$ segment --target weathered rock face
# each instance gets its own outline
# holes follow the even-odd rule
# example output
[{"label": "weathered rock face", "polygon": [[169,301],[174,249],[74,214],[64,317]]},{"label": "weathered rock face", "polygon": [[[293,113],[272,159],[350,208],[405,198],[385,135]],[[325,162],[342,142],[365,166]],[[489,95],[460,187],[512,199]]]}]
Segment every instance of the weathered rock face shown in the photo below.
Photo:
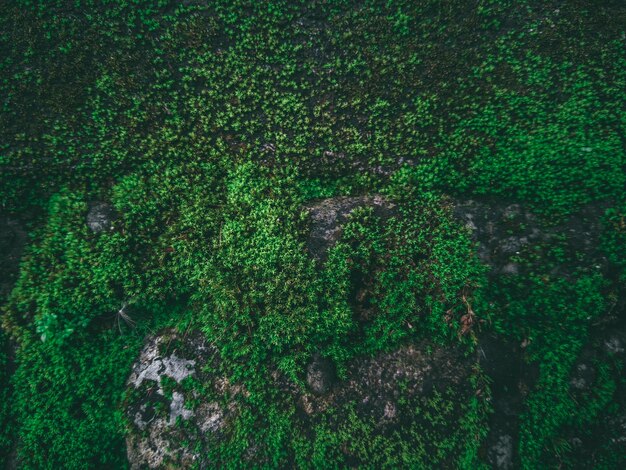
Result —
[{"label": "weathered rock face", "polygon": [[[571,255],[575,254],[578,260],[575,267],[564,262],[557,263],[550,275],[568,277],[577,266],[592,269],[606,269],[606,261],[598,249],[602,208],[590,206],[566,220],[557,224],[542,219],[522,205],[496,201],[461,200],[453,202],[453,211],[458,220],[465,224],[477,245],[477,257],[488,266],[492,277],[517,275],[524,274],[529,265],[529,253],[535,254],[540,253],[548,247],[557,245]],[[480,336],[478,349],[481,366],[491,380],[493,414],[490,419],[490,430],[484,445],[485,457],[493,468],[504,469],[519,467],[517,451],[519,432],[519,420],[526,395],[533,387],[538,375],[537,368],[524,361],[524,344],[513,344],[492,334]],[[594,365],[594,353],[587,347],[571,372],[570,383],[572,394],[581,398],[592,388],[597,374]],[[521,264],[520,259],[527,259],[526,264]]]},{"label": "weathered rock face", "polygon": [[[492,405],[494,410],[489,423],[490,430],[482,448],[483,456],[493,468],[509,469],[518,467],[519,420],[525,397],[537,379],[538,370],[524,361],[524,344],[510,343],[494,334],[482,334],[479,338],[476,358],[466,357],[460,349],[453,347],[441,348],[426,341],[401,347],[393,351],[369,358],[357,358],[348,363],[345,378],[338,378],[332,362],[320,355],[313,355],[305,371],[304,388],[294,384],[277,371],[272,374],[274,384],[295,406],[305,428],[313,429],[318,417],[331,408],[337,423],[349,418],[342,411],[346,403],[357,403],[356,414],[373,420],[381,433],[402,429],[409,417],[402,404],[416,397],[427,397],[434,393],[452,389],[462,399],[478,392],[468,384],[476,361],[491,379]],[[181,336],[170,331],[149,338],[130,376],[128,384],[134,395],[127,408],[131,429],[127,439],[128,456],[132,468],[190,467],[211,468],[203,451],[210,443],[225,438],[240,409],[237,397],[246,396],[245,388],[218,375],[210,376],[204,371],[208,363],[217,371],[219,360],[215,351],[198,335]],[[522,274],[524,268],[516,260],[517,255],[532,247],[550,243],[565,232],[567,249],[576,251],[588,266],[604,262],[596,250],[598,229],[597,213],[583,213],[558,226],[549,226],[519,204],[490,204],[470,200],[454,203],[454,213],[471,231],[477,245],[479,258],[490,267],[493,276]],[[341,236],[342,228],[354,210],[361,207],[372,207],[376,215],[384,218],[394,215],[394,205],[380,196],[332,198],[309,204],[305,209],[310,215],[311,227],[307,248],[316,259],[324,261],[328,251]],[[591,392],[598,377],[595,362],[601,353],[623,361],[626,357],[626,330],[604,326],[584,350],[572,370],[570,384],[572,395],[582,400]],[[607,423],[617,442],[626,444],[626,417],[619,415]],[[211,394],[199,396],[180,385],[191,377],[210,384]],[[584,453],[590,446],[581,436],[572,436],[571,445]],[[568,276],[569,267],[560,265],[558,274]],[[254,444],[250,458],[254,461]]]},{"label": "weathered rock face", "polygon": [[510,469],[514,467],[514,441],[512,436],[508,434],[501,434],[497,439],[497,440],[489,449],[488,459],[495,469]]},{"label": "weathered rock face", "polygon": [[164,392],[160,386],[163,378],[167,377],[173,379],[178,383],[187,377],[195,374],[195,360],[190,360],[179,358],[174,352],[170,356],[162,357],[159,352],[159,347],[163,340],[158,338],[153,342],[148,344],[142,351],[139,361],[135,366],[128,382],[137,388],[146,380],[153,381],[160,385],[158,391],[161,395]]},{"label": "weathered rock face", "polygon": [[[568,278],[579,268],[610,274],[608,263],[600,250],[601,218],[605,208],[600,204],[590,205],[560,223],[541,219],[520,204],[508,204],[497,201],[480,201],[467,200],[453,202],[454,215],[467,226],[477,244],[477,255],[489,267],[492,278],[521,274],[534,267],[531,254],[545,255],[547,247],[556,246],[567,255],[562,258],[576,261],[555,261],[550,276]],[[533,388],[539,374],[538,368],[524,359],[524,344],[511,344],[493,334],[479,336],[479,359],[483,370],[491,379],[493,413],[489,424],[490,430],[482,450],[486,459],[493,468],[503,469],[518,468],[520,464],[517,452],[519,436],[519,422],[526,396]],[[582,406],[596,398],[603,379],[600,366],[619,363],[626,368],[626,325],[618,312],[625,307],[618,301],[618,306],[590,326],[590,337],[570,371],[569,382],[571,396]],[[579,457],[581,462],[593,462],[595,453],[609,445],[621,455],[626,455],[626,427],[621,427],[626,420],[622,411],[615,416],[600,420],[592,431],[573,428],[566,430],[571,434],[568,440],[573,455]],[[520,264],[519,259],[526,259],[526,265]],[[619,398],[621,391],[617,390],[614,396]],[[538,263],[546,263],[540,255]],[[619,409],[626,409],[623,403]]]},{"label": "weathered rock face", "polygon": [[347,221],[350,215],[355,209],[363,207],[372,207],[376,216],[387,217],[393,212],[394,204],[380,196],[375,196],[343,197],[329,198],[309,204],[305,207],[311,218],[311,231],[307,243],[308,250],[316,259],[325,260],[327,251],[337,242],[341,235],[343,224]]},{"label": "weathered rock face", "polygon": [[214,359],[215,353],[200,334],[191,334],[186,338],[172,331],[166,331],[159,335],[148,338],[128,380],[130,395],[126,409],[131,428],[127,438],[127,454],[131,468],[185,468],[193,466],[208,468],[211,464],[205,460],[205,452],[201,451],[206,444],[206,438],[220,433],[237,410],[235,405],[225,407],[216,401],[205,400],[193,409],[189,406],[189,399],[198,400],[198,391],[189,392],[181,385],[186,379],[194,377],[211,384],[216,394],[234,396],[242,392],[242,388],[232,387],[225,378],[219,377],[208,378],[203,375],[202,369]]},{"label": "weathered rock face", "polygon": [[335,372],[332,362],[316,354],[307,368],[307,382],[313,393],[320,394],[326,393],[330,388],[335,378]]},{"label": "weathered rock face", "polygon": [[460,396],[465,394],[460,390],[467,386],[466,382],[472,372],[474,358],[465,358],[460,348],[451,347],[445,348],[435,346],[427,341],[417,344],[404,346],[394,351],[371,358],[362,358],[354,360],[349,366],[347,380],[338,386],[334,393],[336,402],[355,398],[361,403],[364,415],[372,416],[381,424],[399,420],[398,410],[400,401],[417,396],[430,396],[436,389],[439,393],[451,387],[459,391]]},{"label": "weathered rock face", "polygon": [[[200,449],[225,437],[240,409],[238,393],[247,396],[243,386],[229,383],[225,377],[207,375],[204,371],[209,363],[218,371],[219,360],[215,351],[206,345],[199,335],[190,335],[185,339],[170,330],[148,339],[127,381],[133,397],[127,404],[127,413],[131,426],[127,441],[128,456],[132,468],[160,468],[167,465],[178,467],[198,466],[203,468],[212,466]],[[466,356],[460,347],[443,348],[425,341],[418,344],[410,344],[374,357],[354,359],[347,364],[346,376],[341,381],[337,376],[333,362],[318,354],[313,355],[304,372],[305,387],[296,385],[276,370],[272,375],[275,389],[281,390],[283,396],[295,405],[305,432],[314,432],[315,425],[326,410],[333,409],[333,418],[339,423],[349,420],[345,404],[356,404],[356,414],[367,421],[373,418],[381,433],[399,429],[415,417],[407,411],[408,402],[418,397],[427,398],[453,389],[460,400],[466,400],[477,391],[469,382],[477,359]],[[311,230],[308,245],[311,255],[322,261],[326,258],[327,252],[341,236],[342,228],[354,210],[361,207],[372,207],[375,215],[385,219],[394,213],[394,204],[379,196],[333,198],[309,204],[305,209],[310,214]],[[191,378],[211,385],[212,397],[194,395],[180,385]],[[254,444],[250,454],[254,460]],[[193,399],[194,407],[187,406]]]},{"label": "weathered rock face", "polygon": [[[357,414],[375,419],[379,426],[395,426],[401,423],[400,404],[417,396],[430,396],[436,390],[440,392],[452,387],[459,390],[460,396],[464,394],[463,390],[472,371],[473,359],[464,357],[460,349],[437,347],[426,341],[416,344],[403,346],[394,351],[369,358],[357,358],[348,363],[347,376],[344,380],[336,380],[322,391],[314,388],[308,379],[310,390],[302,390],[278,377],[279,386],[293,397],[299,409],[313,421],[317,415],[330,407],[336,408],[338,418],[342,419],[341,410],[343,403],[358,402]],[[319,367],[319,357],[313,357],[309,366]]]},{"label": "weathered rock face", "polygon": [[115,218],[115,212],[113,208],[110,204],[102,202],[93,202],[89,204],[89,208],[86,220],[88,227],[95,233],[111,230],[113,222]]},{"label": "weathered rock face", "polygon": [[[127,452],[131,468],[187,468],[191,467],[212,468],[202,449],[225,436],[239,409],[239,399],[248,395],[242,386],[229,383],[227,379],[218,375],[210,376],[204,371],[208,363],[217,366],[216,352],[198,335],[189,335],[185,338],[171,331],[167,331],[157,336],[149,337],[130,375],[128,382],[131,397],[127,402],[126,411],[130,426],[127,442]],[[346,403],[356,403],[358,416],[368,419],[373,418],[382,432],[402,427],[407,418],[402,412],[404,403],[414,397],[420,396],[429,397],[435,392],[458,391],[460,399],[466,399],[476,391],[468,384],[475,360],[464,355],[461,349],[438,347],[429,342],[421,342],[370,358],[356,358],[348,364],[347,377],[340,381],[336,376],[332,362],[318,355],[313,356],[306,372],[307,386],[303,388],[290,381],[277,371],[273,374],[275,387],[296,406],[306,432],[312,432],[317,417],[330,408],[338,410],[333,416],[339,421],[350,418],[342,412]],[[180,385],[191,376],[210,385],[213,393],[200,395]],[[190,397],[195,402],[193,409],[188,405]],[[251,459],[254,459],[254,446],[251,446]]]},{"label": "weathered rock face", "polygon": [[[565,248],[582,256],[579,266],[590,266],[605,267],[606,261],[597,251],[599,235],[601,231],[600,224],[601,207],[590,206],[561,223],[554,225],[547,224],[525,207],[519,204],[511,204],[495,201],[485,202],[473,200],[463,200],[453,202],[455,216],[470,229],[473,238],[478,244],[477,256],[487,265],[491,267],[491,275],[513,275],[522,273],[523,268],[516,260],[516,256],[534,246],[555,241],[560,237],[565,237]],[[570,266],[562,265],[555,268],[554,274],[567,275]]]},{"label": "weathered rock face", "polygon": [[[491,275],[513,275],[522,274],[523,266],[515,259],[526,250],[544,244],[549,244],[565,236],[565,248],[578,254],[581,258],[577,266],[593,266],[597,268],[606,268],[606,260],[598,251],[602,207],[591,205],[557,225],[549,224],[522,205],[495,201],[456,200],[452,202],[454,216],[470,230],[473,238],[477,243],[477,255],[482,262],[491,267]],[[307,242],[308,251],[317,259],[324,260],[327,252],[340,238],[343,226],[355,209],[363,207],[372,207],[376,216],[387,218],[395,214],[395,204],[382,196],[333,197],[310,203],[303,208],[310,215],[311,229]],[[565,265],[555,267],[554,274],[567,275],[570,267]]]}]

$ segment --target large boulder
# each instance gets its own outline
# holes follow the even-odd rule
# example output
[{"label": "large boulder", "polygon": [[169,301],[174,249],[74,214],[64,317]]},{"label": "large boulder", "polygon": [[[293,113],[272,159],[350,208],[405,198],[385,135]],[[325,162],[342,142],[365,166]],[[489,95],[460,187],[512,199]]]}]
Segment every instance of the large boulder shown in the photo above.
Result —
[{"label": "large boulder", "polygon": [[440,392],[452,387],[461,392],[464,387],[468,387],[465,391],[469,391],[468,382],[475,361],[473,357],[465,357],[461,349],[456,347],[439,347],[426,340],[415,344],[408,344],[386,353],[381,353],[373,357],[358,357],[348,363],[345,380],[330,380],[334,373],[328,365],[324,366],[330,376],[325,380],[323,388],[315,386],[319,377],[311,384],[311,368],[321,369],[320,358],[314,355],[310,362],[307,375],[308,389],[301,389],[293,385],[285,386],[284,379],[278,379],[278,385],[292,394],[299,408],[313,420],[320,413],[330,407],[341,409],[341,405],[350,402],[358,403],[357,413],[361,415],[374,418],[380,425],[401,424],[399,413],[402,403],[419,396],[428,397],[436,391]]},{"label": "large boulder", "polygon": [[[599,248],[602,229],[602,216],[606,207],[600,203],[589,204],[568,217],[550,219],[539,215],[526,205],[498,200],[453,200],[451,205],[458,220],[465,225],[476,244],[477,257],[490,268],[490,277],[523,275],[546,265],[546,258],[553,261],[549,276],[574,279],[580,269],[609,273],[608,262]],[[493,333],[478,336],[479,361],[484,372],[490,377],[492,406],[493,411],[489,420],[489,433],[483,444],[483,454],[492,468],[507,469],[519,467],[518,443],[520,419],[527,394],[534,388],[539,375],[538,365],[525,360],[525,341],[515,344]],[[602,379],[598,364],[623,361],[626,342],[625,330],[619,319],[619,307],[594,322],[590,327],[590,337],[570,371],[569,394],[583,407],[595,398]],[[575,426],[563,432],[572,433],[568,441],[573,453],[585,461],[592,461],[594,454],[605,445],[622,445],[611,436],[619,436],[619,416],[624,416],[623,407],[617,418],[608,419],[591,432],[582,433]],[[555,249],[561,256],[551,258],[550,250]]]},{"label": "large boulder", "polygon": [[[205,457],[209,444],[225,438],[248,394],[243,386],[230,383],[227,378],[219,374],[219,361],[217,353],[199,334],[181,335],[169,329],[159,335],[148,337],[128,379],[129,392],[125,407],[128,420],[127,453],[131,468],[212,468]],[[379,434],[400,430],[415,417],[411,410],[411,400],[422,398],[426,400],[438,394],[453,390],[460,403],[469,400],[477,392],[471,381],[476,361],[474,357],[465,355],[461,347],[440,347],[427,340],[371,357],[356,358],[349,362],[344,379],[337,378],[332,361],[314,353],[305,371],[304,386],[294,383],[277,370],[272,373],[274,388],[299,411],[299,425],[304,433],[314,433],[316,424],[325,412],[332,410],[332,415],[338,426],[350,422],[346,404],[356,403],[356,414],[364,420],[374,419]],[[190,380],[202,385],[203,394],[195,390]],[[250,447],[250,460],[255,461],[255,444]]]}]

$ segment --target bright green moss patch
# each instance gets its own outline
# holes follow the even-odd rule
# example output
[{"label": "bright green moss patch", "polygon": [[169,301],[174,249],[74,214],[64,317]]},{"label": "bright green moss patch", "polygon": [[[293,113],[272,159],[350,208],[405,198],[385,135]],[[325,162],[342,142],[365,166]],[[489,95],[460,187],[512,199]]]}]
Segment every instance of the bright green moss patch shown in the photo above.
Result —
[{"label": "bright green moss patch", "polygon": [[15,390],[12,401],[16,420],[19,425],[17,436],[19,440],[19,461],[22,468],[50,468],[125,467],[122,413],[119,409],[128,369],[134,359],[142,338],[136,335],[121,336],[113,330],[105,333],[84,335],[80,338],[74,338],[71,348],[35,341],[22,347],[18,367],[13,378]]}]

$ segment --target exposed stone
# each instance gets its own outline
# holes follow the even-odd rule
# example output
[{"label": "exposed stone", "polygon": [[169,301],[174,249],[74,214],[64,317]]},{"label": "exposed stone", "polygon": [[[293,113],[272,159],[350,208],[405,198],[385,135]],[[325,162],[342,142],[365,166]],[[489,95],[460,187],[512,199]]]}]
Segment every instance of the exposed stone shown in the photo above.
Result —
[{"label": "exposed stone", "polygon": [[383,418],[387,420],[391,420],[395,418],[397,414],[397,409],[396,405],[392,402],[387,402],[385,405],[384,411]]},{"label": "exposed stone", "polygon": [[[590,204],[568,218],[559,221],[543,219],[521,204],[508,204],[495,200],[466,200],[454,202],[454,213],[465,225],[476,243],[476,253],[480,260],[491,268],[490,276],[507,276],[524,275],[533,259],[548,257],[552,246],[564,251],[564,261],[556,265],[549,275],[556,277],[570,278],[580,268],[594,271],[603,270],[608,273],[608,262],[599,249],[602,217],[605,207],[601,204]],[[524,348],[529,344],[525,338],[520,348],[497,338],[484,336],[479,339],[478,349],[480,362],[484,371],[491,379],[493,413],[489,425],[490,430],[484,446],[489,461],[494,468],[514,468],[520,465],[516,451],[519,432],[519,419],[525,397],[536,381],[539,373],[537,365],[523,360]],[[608,326],[617,319],[612,317],[609,322],[596,329],[591,340],[583,349],[572,369],[569,379],[570,391],[577,401],[585,403],[597,380],[597,372],[594,365],[602,354],[623,355],[626,336]],[[595,445],[583,439],[578,452],[584,453]]]},{"label": "exposed stone", "polygon": [[185,408],[185,402],[183,394],[175,391],[172,395],[172,400],[170,404],[170,411],[169,420],[168,424],[171,426],[176,424],[177,418],[180,417],[184,420],[188,420],[190,418],[194,416],[194,412],[191,410]]},{"label": "exposed stone", "polygon": [[138,362],[134,365],[133,370],[127,382],[137,388],[146,380],[150,380],[159,383],[158,393],[162,394],[163,392],[160,386],[162,378],[167,377],[172,379],[179,383],[187,377],[195,373],[195,360],[189,360],[178,357],[174,352],[170,356],[162,357],[159,352],[159,347],[167,338],[160,336],[155,338],[145,346],[140,355]]},{"label": "exposed stone", "polygon": [[163,463],[164,459],[168,453],[170,444],[166,438],[167,434],[164,430],[167,426],[166,420],[160,418],[152,422],[147,435],[142,437],[131,435],[127,438],[127,454],[131,468],[139,468],[143,466],[150,468],[159,468]]},{"label": "exposed stone", "polygon": [[442,348],[425,341],[420,343],[407,345],[390,352],[367,358],[356,358],[349,364],[346,379],[333,386],[332,396],[312,397],[313,408],[323,410],[329,401],[337,407],[339,403],[354,401],[360,403],[359,414],[373,418],[381,425],[397,424],[401,410],[397,403],[413,398],[430,396],[435,391],[442,392],[449,388],[457,390],[463,396],[466,381],[471,373],[473,359],[464,357],[461,350],[454,347]]},{"label": "exposed stone", "polygon": [[604,341],[604,347],[607,352],[614,355],[623,353],[625,351],[624,347],[624,343],[620,337],[616,335],[612,335]]},{"label": "exposed stone", "polygon": [[208,403],[202,403],[198,408],[196,412],[196,418],[200,431],[204,433],[216,432],[222,429],[225,423],[224,418],[225,418],[225,414],[219,404],[214,402],[210,402]]},{"label": "exposed stone", "polygon": [[324,394],[331,388],[335,373],[334,371],[334,367],[332,362],[318,355],[315,355],[312,361],[307,368],[307,382],[312,391],[317,394]]},{"label": "exposed stone", "polygon": [[93,202],[89,204],[89,208],[87,216],[87,226],[95,233],[106,231],[111,229],[114,218],[114,212],[113,208],[110,204],[102,202]]},{"label": "exposed stone", "polygon": [[[523,358],[525,344],[506,342],[494,336],[478,337],[477,357],[465,356],[461,349],[454,347],[439,347],[427,341],[407,345],[373,357],[355,358],[348,363],[343,380],[336,378],[333,362],[315,354],[306,370],[306,387],[302,387],[284,377],[277,369],[271,375],[275,385],[296,407],[303,422],[315,423],[320,413],[333,408],[337,422],[349,418],[343,414],[344,404],[354,404],[356,413],[363,418],[371,419],[385,432],[403,425],[407,415],[403,407],[408,401],[431,396],[436,391],[454,390],[462,398],[481,393],[468,383],[476,360],[491,379],[491,395],[494,412],[490,420],[490,431],[482,449],[483,454],[494,468],[509,469],[519,464],[516,452],[520,416],[525,394],[532,389],[537,373]],[[198,334],[183,339],[170,331],[148,340],[129,378],[129,386],[146,395],[128,409],[132,425],[127,444],[129,459],[133,468],[171,465],[180,468],[191,466],[210,467],[201,450],[206,443],[227,434],[228,427],[239,411],[237,396],[248,397],[244,387],[222,376],[200,376],[208,357],[217,355]],[[573,247],[589,259],[597,260],[593,243],[584,242],[583,238],[594,236],[577,231],[575,222],[548,228],[520,204],[489,204],[467,201],[456,205],[454,211],[466,224],[477,243],[477,255],[492,268],[492,275],[518,275],[524,269],[517,256],[537,244],[550,243],[561,229],[566,228]],[[380,196],[333,198],[309,204],[306,208],[312,224],[308,247],[313,256],[322,261],[341,235],[342,228],[356,208],[370,206],[380,218],[393,214],[394,206]],[[193,410],[187,406],[188,392],[175,385],[170,399],[165,398],[162,381],[166,376],[177,385],[192,375],[213,386],[212,398],[200,401]],[[593,355],[582,355],[573,368],[570,380],[572,394],[584,397],[596,379]],[[626,339],[617,333],[596,338],[596,353],[623,354]],[[186,347],[169,350],[168,344],[173,338],[182,341]],[[250,463],[259,453],[258,445],[252,442],[249,451]],[[355,304],[367,295],[362,289],[355,292]],[[196,434],[185,434],[189,428],[196,430]],[[185,427],[177,426],[177,421],[185,421]],[[185,449],[179,446],[186,440]]]},{"label": "exposed stone", "polygon": [[[134,366],[128,380],[128,386],[135,391],[133,400],[127,404],[127,412],[131,426],[127,439],[127,454],[131,468],[162,468],[167,465],[176,468],[210,468],[202,450],[208,434],[220,432],[237,409],[234,403],[224,410],[217,402],[204,401],[192,410],[186,405],[189,392],[180,387],[181,382],[192,375],[206,380],[202,370],[216,354],[201,334],[191,334],[183,338],[175,332],[167,330],[159,335],[149,337]],[[232,387],[225,377],[214,377],[214,392],[227,394],[232,397],[243,391],[243,387]],[[166,377],[174,388],[169,399],[165,396],[164,383]],[[179,420],[185,421],[185,427],[177,426]]]},{"label": "exposed stone", "polygon": [[528,226],[529,222],[534,222],[534,217],[523,210],[519,204],[506,205],[499,203],[488,203],[471,200],[454,202],[454,215],[463,222],[479,245],[477,255],[485,263],[491,266],[495,272],[505,270],[506,274],[516,274],[519,270],[512,267],[511,256],[519,253],[525,246],[534,241],[541,239],[542,233],[533,226]]},{"label": "exposed stone", "polygon": [[[131,424],[127,440],[127,452],[131,468],[162,468],[166,466],[177,468],[210,468],[211,464],[205,460],[206,450],[205,446],[224,435],[238,413],[240,405],[236,396],[247,397],[247,392],[243,386],[229,381],[226,377],[206,375],[206,364],[216,356],[216,351],[207,346],[199,334],[181,338],[176,332],[166,331],[160,335],[148,338],[127,382],[135,397],[127,406],[127,414]],[[358,403],[356,411],[363,419],[375,419],[378,425],[384,428],[402,426],[402,403],[407,400],[432,396],[434,392],[458,391],[460,399],[466,400],[475,393],[468,380],[472,372],[473,358],[465,356],[460,348],[453,347],[443,348],[424,341],[371,357],[356,358],[349,362],[344,380],[337,379],[332,361],[315,354],[307,369],[306,379],[308,386],[304,388],[290,381],[277,370],[272,375],[275,385],[301,412],[302,419],[315,423],[318,415],[331,407],[338,410],[334,417],[339,420],[350,419],[344,412],[345,403]],[[177,385],[185,378],[193,375],[212,388],[211,398],[204,400],[199,396],[193,396],[199,402],[193,410],[186,406],[190,392]],[[257,443],[251,442],[246,456],[252,465],[261,453]],[[170,378],[169,385],[175,387],[168,400],[163,390],[165,377]],[[177,425],[177,421],[184,421],[184,426]]]},{"label": "exposed stone", "polygon": [[337,241],[341,235],[343,226],[355,209],[362,207],[372,207],[375,214],[381,217],[387,217],[393,212],[394,204],[379,195],[373,196],[345,197],[338,197],[326,199],[309,204],[304,209],[309,213],[311,221],[311,229],[307,243],[308,250],[315,258],[324,260],[328,251]]},{"label": "exposed stone", "polygon": [[[598,250],[598,238],[601,231],[600,224],[601,207],[591,205],[556,225],[548,220],[542,220],[521,204],[508,204],[497,201],[458,200],[453,202],[453,213],[468,229],[477,245],[477,256],[484,263],[491,267],[491,275],[515,275],[524,273],[517,257],[532,249],[541,248],[541,245],[550,245],[565,233],[566,237],[565,248],[578,257],[582,257],[577,265],[598,268],[606,267],[606,259]],[[566,275],[573,270],[573,266],[557,265],[552,274],[556,276]]]},{"label": "exposed stone", "polygon": [[614,416],[609,420],[609,424],[612,428],[616,430],[614,437],[610,440],[616,444],[620,444],[624,447],[626,447],[626,413],[621,413],[620,415]]},{"label": "exposed stone", "polygon": [[153,421],[156,415],[155,406],[154,408],[153,403],[147,402],[141,404],[136,412],[135,412],[133,421],[136,426],[141,430],[145,430],[148,425]]},{"label": "exposed stone", "polygon": [[513,437],[507,434],[500,436],[495,444],[490,447],[488,455],[489,462],[496,468],[505,470],[513,468],[513,453],[514,455]]},{"label": "exposed stone", "polygon": [[581,391],[587,390],[593,383],[595,379],[596,373],[595,369],[592,365],[585,363],[579,363],[574,367],[572,375],[570,379],[570,386],[574,389]]},{"label": "exposed stone", "polygon": [[514,275],[519,274],[520,270],[520,268],[519,264],[515,263],[507,263],[500,270],[501,274],[508,275]]},{"label": "exposed stone", "polygon": [[312,415],[315,411],[314,405],[313,401],[310,396],[305,394],[300,397],[300,401],[299,405],[304,412],[308,415]]}]

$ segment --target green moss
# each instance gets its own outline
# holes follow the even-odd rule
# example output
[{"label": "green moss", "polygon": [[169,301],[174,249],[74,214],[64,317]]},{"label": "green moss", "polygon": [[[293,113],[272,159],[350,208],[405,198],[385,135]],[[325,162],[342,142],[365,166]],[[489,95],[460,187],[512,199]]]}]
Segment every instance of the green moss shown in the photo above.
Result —
[{"label": "green moss", "polygon": [[13,449],[15,434],[12,409],[12,391],[10,383],[11,373],[8,357],[8,341],[4,333],[0,331],[0,430],[0,465],[8,468],[9,458]]},{"label": "green moss", "polygon": [[123,418],[119,407],[129,367],[141,342],[141,336],[120,336],[111,331],[98,334],[89,334],[73,340],[73,346],[69,348],[35,340],[23,344],[19,352],[20,362],[13,378],[15,392],[12,401],[13,410],[19,425],[17,437],[19,441],[18,459],[22,468],[83,468],[87,466],[124,468],[126,464],[123,455]]},{"label": "green moss", "polygon": [[[441,344],[464,343],[469,349],[480,328],[529,345],[525,358],[539,369],[538,381],[525,400],[519,456],[527,468],[567,461],[564,437],[570,427],[591,425],[607,414],[620,389],[616,367],[603,357],[596,367],[603,373],[586,408],[577,406],[567,392],[568,374],[589,334],[590,321],[613,309],[624,290],[624,158],[626,68],[623,44],[624,7],[617,2],[578,2],[561,5],[524,1],[367,1],[176,2],[136,0],[106,2],[22,0],[3,7],[0,18],[0,94],[0,205],[5,212],[29,220],[30,239],[15,287],[2,308],[3,334],[19,342],[16,373],[9,378],[6,354],[0,354],[1,456],[16,441],[23,466],[68,468],[124,466],[121,396],[131,360],[139,353],[142,333],[155,326],[201,329],[221,353],[223,373],[245,384],[251,394],[228,440],[211,447],[223,466],[246,466],[251,442],[257,442],[261,465],[349,466],[340,448],[347,445],[365,466],[478,466],[480,442],[486,432],[484,403],[477,399],[406,404],[410,416],[428,412],[438,424],[454,406],[455,432],[410,421],[405,434],[380,435],[369,421],[359,416],[330,428],[332,413],[317,427],[314,440],[304,435],[293,410],[270,385],[269,371],[277,367],[297,384],[302,384],[305,363],[316,350],[335,361],[340,374],[355,355],[371,355],[426,336]],[[601,246],[610,268],[598,273],[580,266],[566,281],[550,273],[560,264],[579,265],[582,259],[566,249],[568,234],[516,255],[525,270],[518,276],[488,280],[466,231],[452,218],[448,196],[498,198],[523,203],[552,223],[587,207],[605,213]],[[306,252],[307,222],[301,206],[313,198],[383,194],[396,208],[390,218],[364,207],[354,212],[323,267]],[[112,230],[93,234],[84,222],[92,201],[109,201],[116,212]],[[622,457],[608,445],[597,464],[609,467]]]}]

